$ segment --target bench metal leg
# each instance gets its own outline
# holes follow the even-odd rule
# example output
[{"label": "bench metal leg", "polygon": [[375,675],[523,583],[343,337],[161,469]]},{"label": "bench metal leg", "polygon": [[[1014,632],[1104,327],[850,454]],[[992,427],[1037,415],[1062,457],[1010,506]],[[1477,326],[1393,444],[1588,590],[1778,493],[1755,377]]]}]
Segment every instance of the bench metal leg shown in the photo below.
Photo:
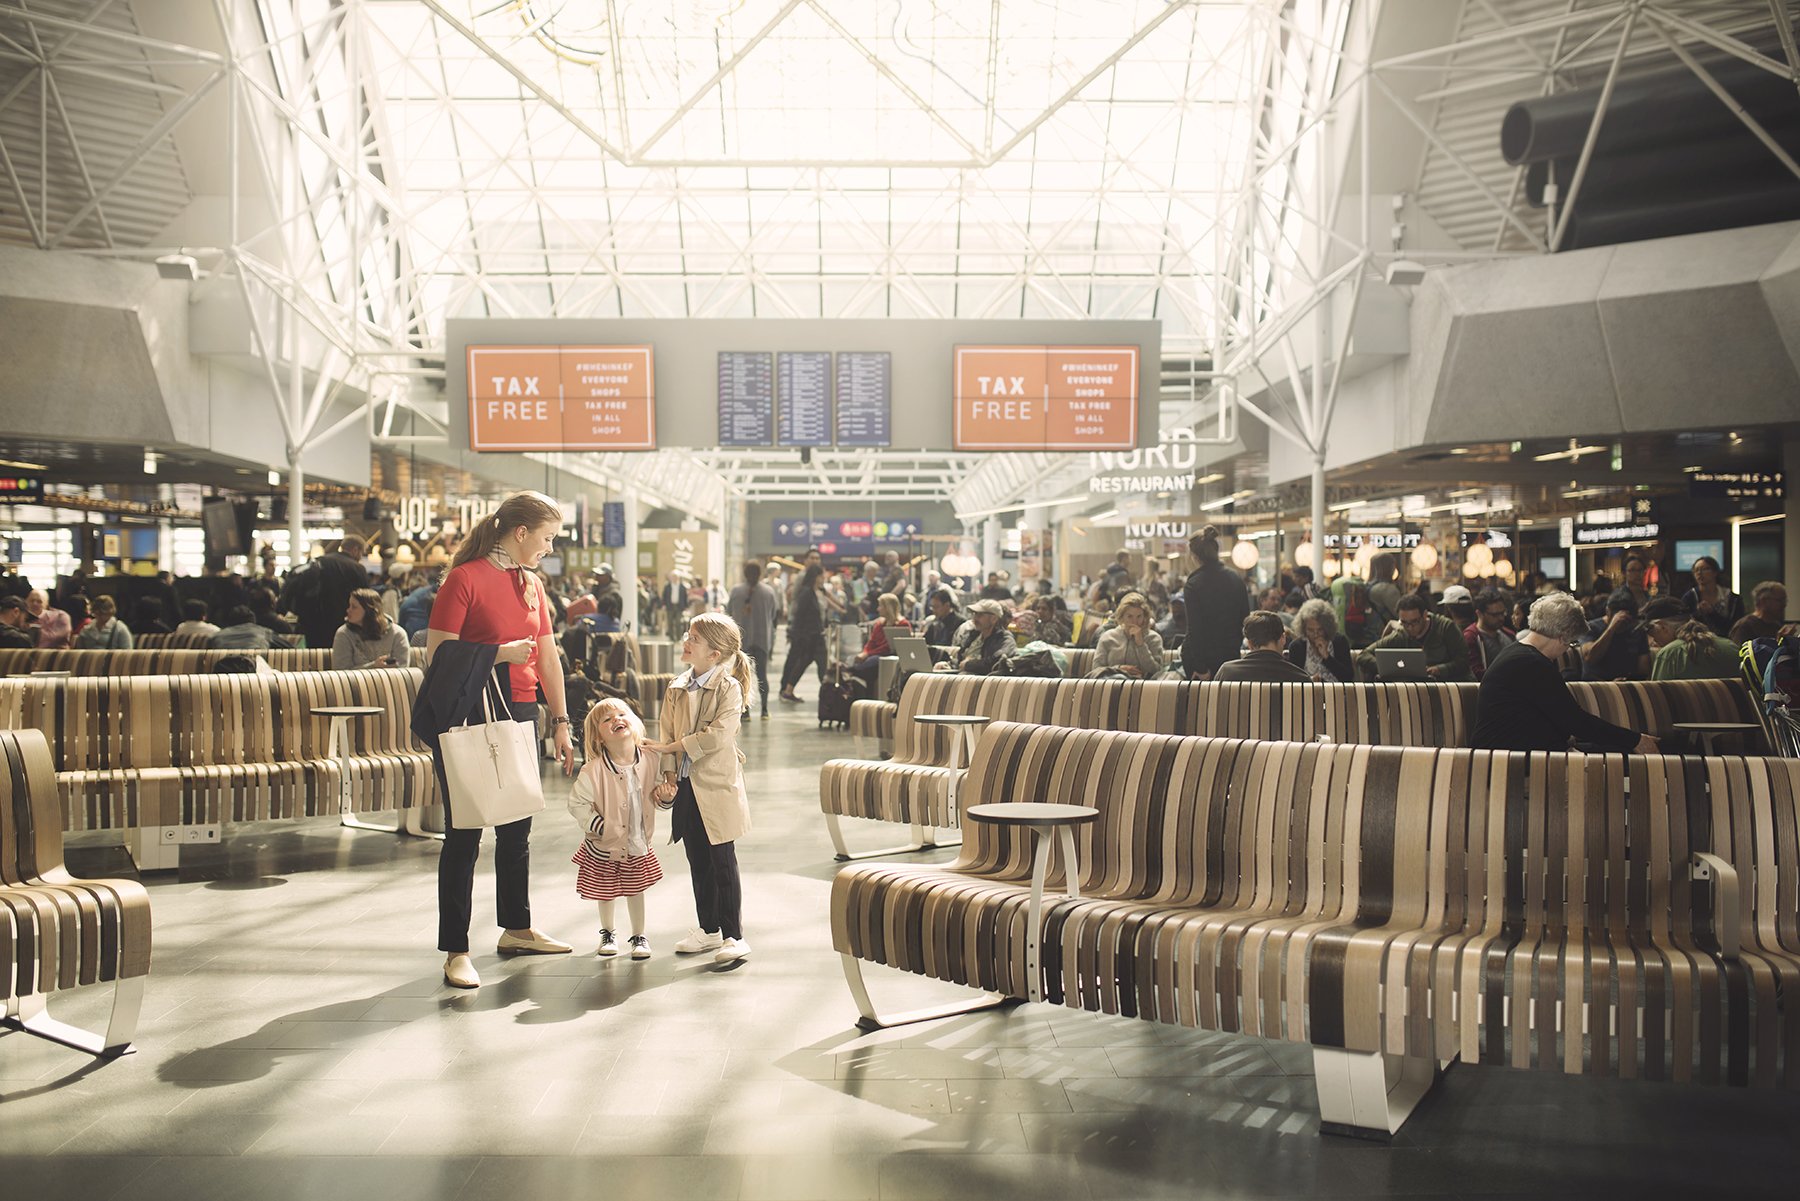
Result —
[{"label": "bench metal leg", "polygon": [[444,841],[446,836],[445,832],[426,829],[423,824],[425,809],[417,806],[404,810],[403,827],[406,833],[413,836]]},{"label": "bench metal leg", "polygon": [[1454,1060],[1441,1062],[1430,1058],[1389,1055],[1314,1046],[1313,1053],[1322,1132],[1366,1138],[1384,1138],[1397,1132],[1437,1081],[1442,1069]]},{"label": "bench metal leg", "polygon": [[101,1036],[49,1017],[46,997],[40,993],[14,999],[8,1005],[7,1022],[28,1033],[93,1055],[110,1058],[132,1053],[135,1049],[131,1044],[141,1010],[147,977],[136,976],[116,981],[114,1005],[106,1032]]},{"label": "bench metal leg", "polygon": [[1014,1004],[1019,1000],[1004,994],[987,992],[966,1000],[890,1014],[882,1014],[876,1011],[863,979],[860,961],[854,956],[840,953],[845,978],[860,1015],[857,1026],[868,1031],[927,1021]]},{"label": "bench metal leg", "polygon": [[928,849],[938,844],[927,841],[927,832],[921,823],[915,822],[911,825],[912,839],[910,843],[887,848],[852,853],[847,846],[842,832],[840,815],[833,813],[824,813],[826,826],[834,847],[836,860],[842,862],[912,853]]}]

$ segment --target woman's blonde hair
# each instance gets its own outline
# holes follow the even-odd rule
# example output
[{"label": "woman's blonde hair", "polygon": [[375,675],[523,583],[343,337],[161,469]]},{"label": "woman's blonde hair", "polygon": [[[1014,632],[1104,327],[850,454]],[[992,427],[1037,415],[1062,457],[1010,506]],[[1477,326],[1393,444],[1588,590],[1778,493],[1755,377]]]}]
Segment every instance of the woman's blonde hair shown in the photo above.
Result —
[{"label": "woman's blonde hair", "polygon": [[646,732],[640,716],[622,699],[615,697],[607,697],[595,704],[590,710],[583,724],[583,747],[589,759],[598,758],[604,739],[604,726],[614,714],[623,713],[631,726],[634,740],[640,743],[645,739]]},{"label": "woman's blonde hair", "polygon": [[884,593],[879,596],[877,601],[880,617],[888,624],[892,625],[899,621],[901,615],[899,598],[891,593]]},{"label": "woman's blonde hair", "polygon": [[737,681],[741,691],[743,704],[747,706],[751,695],[751,663],[742,650],[742,636],[740,628],[733,619],[724,614],[707,612],[693,616],[688,629],[722,657],[720,665]]},{"label": "woman's blonde hair", "polygon": [[1137,608],[1143,613],[1146,625],[1152,624],[1153,613],[1147,598],[1139,592],[1131,591],[1122,596],[1117,602],[1112,614],[1115,623],[1119,621],[1128,609]]},{"label": "woman's blonde hair", "polygon": [[549,522],[562,523],[562,513],[557,504],[547,496],[537,492],[523,491],[507,496],[493,515],[480,521],[466,536],[457,550],[452,562],[452,567],[485,557],[493,551],[508,532],[521,527],[532,529]]}]

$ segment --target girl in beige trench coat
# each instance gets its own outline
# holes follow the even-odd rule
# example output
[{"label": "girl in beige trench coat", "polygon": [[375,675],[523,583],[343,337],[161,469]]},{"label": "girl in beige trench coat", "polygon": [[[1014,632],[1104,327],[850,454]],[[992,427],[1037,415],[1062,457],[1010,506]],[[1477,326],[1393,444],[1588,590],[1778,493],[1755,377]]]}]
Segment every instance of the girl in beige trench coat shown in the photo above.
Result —
[{"label": "girl in beige trench coat", "polygon": [[676,786],[671,823],[673,840],[683,843],[690,867],[699,925],[674,947],[677,954],[713,953],[715,963],[737,963],[751,953],[741,927],[741,883],[734,842],[750,829],[749,807],[742,774],[743,755],[736,741],[751,677],[738,626],[724,614],[708,613],[695,616],[683,641],[681,659],[688,668],[671,683],[661,711],[662,741],[643,744],[661,755],[665,782]]}]

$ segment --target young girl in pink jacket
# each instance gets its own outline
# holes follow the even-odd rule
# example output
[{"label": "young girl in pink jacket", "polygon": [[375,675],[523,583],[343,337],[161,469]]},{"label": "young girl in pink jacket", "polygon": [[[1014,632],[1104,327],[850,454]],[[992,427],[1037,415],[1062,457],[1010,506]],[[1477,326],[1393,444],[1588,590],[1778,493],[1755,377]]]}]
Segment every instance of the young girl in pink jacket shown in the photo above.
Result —
[{"label": "young girl in pink jacket", "polygon": [[632,960],[648,959],[652,953],[645,931],[645,892],[662,878],[661,866],[651,846],[655,830],[655,809],[671,802],[676,789],[659,781],[660,756],[642,747],[646,735],[639,717],[621,700],[609,697],[594,706],[584,723],[584,745],[589,757],[572,788],[568,808],[586,832],[573,860],[578,868],[578,895],[598,902],[601,930],[597,955],[608,958],[620,953],[616,933],[616,899],[626,898],[631,932],[628,943]]}]

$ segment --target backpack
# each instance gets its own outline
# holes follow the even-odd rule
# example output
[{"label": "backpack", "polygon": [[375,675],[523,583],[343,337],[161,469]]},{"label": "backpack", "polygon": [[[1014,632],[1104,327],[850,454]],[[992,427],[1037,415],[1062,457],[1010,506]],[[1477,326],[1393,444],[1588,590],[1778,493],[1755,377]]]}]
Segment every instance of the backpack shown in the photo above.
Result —
[{"label": "backpack", "polygon": [[1048,646],[1032,650],[1022,650],[1009,658],[1003,657],[996,660],[990,674],[998,676],[1060,678],[1065,674],[1063,669],[1059,668]]},{"label": "backpack", "polygon": [[1332,588],[1344,634],[1353,647],[1359,648],[1367,645],[1379,637],[1382,624],[1377,616],[1366,582],[1352,576],[1342,576],[1334,583]]},{"label": "backpack", "polygon": [[1769,695],[1782,695],[1790,706],[1800,703],[1800,637],[1757,638],[1747,641],[1740,650],[1740,664],[1753,699],[1762,704]]}]

